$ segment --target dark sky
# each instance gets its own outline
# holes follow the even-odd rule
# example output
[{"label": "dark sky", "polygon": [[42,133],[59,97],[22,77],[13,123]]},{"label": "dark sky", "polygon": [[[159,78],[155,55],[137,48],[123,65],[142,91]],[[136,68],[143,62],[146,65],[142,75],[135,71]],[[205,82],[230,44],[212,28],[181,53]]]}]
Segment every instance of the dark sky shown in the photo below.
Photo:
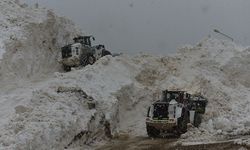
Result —
[{"label": "dark sky", "polygon": [[218,38],[225,38],[216,34],[211,31],[215,28],[233,37],[237,43],[244,45],[250,45],[250,0],[24,0],[29,4],[33,4],[37,2],[41,4],[40,6],[45,6],[54,10],[61,15],[66,16],[72,20],[86,33],[94,35],[99,42],[105,44],[108,49],[115,52],[133,53],[146,52],[160,54],[164,54],[175,51],[177,47],[187,44],[194,44],[210,34]]}]

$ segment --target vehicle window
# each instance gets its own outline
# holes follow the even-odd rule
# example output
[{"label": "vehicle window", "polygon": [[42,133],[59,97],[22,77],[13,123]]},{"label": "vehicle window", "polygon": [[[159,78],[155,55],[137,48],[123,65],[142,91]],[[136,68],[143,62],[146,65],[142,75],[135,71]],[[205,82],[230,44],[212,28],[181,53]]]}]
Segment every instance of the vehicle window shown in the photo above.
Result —
[{"label": "vehicle window", "polygon": [[79,55],[79,50],[77,46],[76,49],[76,55]]}]

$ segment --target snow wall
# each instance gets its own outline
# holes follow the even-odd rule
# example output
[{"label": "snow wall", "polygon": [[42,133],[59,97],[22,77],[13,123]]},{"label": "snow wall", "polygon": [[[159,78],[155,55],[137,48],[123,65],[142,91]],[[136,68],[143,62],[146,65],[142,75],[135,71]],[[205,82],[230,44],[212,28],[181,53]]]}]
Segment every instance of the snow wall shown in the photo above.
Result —
[{"label": "snow wall", "polygon": [[72,38],[81,32],[79,32],[71,21],[62,17],[56,16],[52,11],[37,7],[30,7],[17,1],[11,0],[6,1],[1,1],[0,4],[1,10],[0,15],[1,25],[0,27],[1,31],[0,44],[1,42],[0,55],[0,81],[8,80],[15,81],[27,79],[29,80],[33,79],[37,79],[45,77],[50,74],[61,69],[61,65],[59,65],[58,60],[60,49],[61,46],[72,42]]},{"label": "snow wall", "polygon": [[[14,25],[1,32],[6,35],[15,34],[10,38],[2,37],[0,42],[5,43],[1,47],[2,56],[0,73],[1,77],[0,82],[2,86],[0,98],[1,102],[0,141],[2,149],[48,149],[81,148],[87,145],[89,146],[100,143],[109,138],[108,131],[115,137],[125,134],[132,136],[146,136],[145,119],[147,108],[153,101],[159,99],[162,90],[169,89],[185,90],[191,93],[202,93],[209,101],[206,114],[204,116],[203,122],[199,128],[192,128],[181,137],[183,141],[211,141],[249,134],[250,124],[249,119],[250,101],[250,82],[249,73],[250,65],[249,61],[250,49],[241,47],[232,42],[206,38],[194,46],[183,46],[175,55],[167,56],[153,56],[145,54],[134,56],[123,55],[116,57],[106,56],[93,65],[78,69],[74,69],[68,73],[64,73],[60,70],[61,66],[57,61],[60,46],[68,43],[75,34],[79,33],[71,22],[43,9],[26,7],[13,1],[1,1],[1,6],[6,8],[0,10],[2,17],[4,13],[11,14],[10,18],[23,18],[23,22],[19,20],[20,26],[8,22],[8,18],[0,17],[9,25]],[[6,90],[6,86],[13,82],[20,82],[21,85]],[[89,109],[88,104],[90,100],[95,102],[96,106],[94,109]]]}]

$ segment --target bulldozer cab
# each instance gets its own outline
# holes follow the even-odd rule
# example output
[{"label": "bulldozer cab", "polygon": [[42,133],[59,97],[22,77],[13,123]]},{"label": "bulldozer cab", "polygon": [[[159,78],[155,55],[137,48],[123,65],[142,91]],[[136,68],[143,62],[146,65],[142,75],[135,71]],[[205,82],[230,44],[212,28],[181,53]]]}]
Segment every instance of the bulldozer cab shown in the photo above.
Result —
[{"label": "bulldozer cab", "polygon": [[187,102],[190,98],[191,95],[187,93],[184,91],[170,91],[166,90],[161,94],[163,94],[163,98],[162,100],[166,102],[171,102],[169,101],[174,100],[178,102],[179,103],[187,103]]},{"label": "bulldozer cab", "polygon": [[93,41],[94,40],[96,39],[92,36],[80,36],[78,37],[77,37],[73,39],[75,43],[80,43],[84,45],[90,46],[91,47],[92,46],[91,41],[91,37]]}]

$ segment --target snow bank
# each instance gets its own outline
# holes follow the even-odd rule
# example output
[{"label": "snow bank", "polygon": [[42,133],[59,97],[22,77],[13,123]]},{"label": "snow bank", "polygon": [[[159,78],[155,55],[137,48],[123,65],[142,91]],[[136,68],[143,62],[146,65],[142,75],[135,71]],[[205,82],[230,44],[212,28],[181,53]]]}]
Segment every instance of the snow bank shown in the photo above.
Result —
[{"label": "snow bank", "polygon": [[60,50],[61,45],[64,45],[70,42],[75,35],[79,33],[72,22],[64,18],[56,16],[52,11],[44,9],[37,7],[29,7],[26,5],[13,0],[9,0],[7,1],[1,1],[0,4],[0,51],[0,80],[3,81],[9,82],[9,80],[22,80],[26,79],[30,80],[31,78],[35,79],[39,79],[47,76],[47,75],[59,70],[61,67],[57,61],[58,53]]},{"label": "snow bank", "polygon": [[[176,55],[170,56],[161,56],[140,55],[132,57],[124,55],[113,58],[109,56],[103,58],[93,65],[78,70],[74,70],[68,73],[54,73],[54,77],[48,79],[41,82],[32,82],[23,89],[18,89],[1,96],[9,100],[11,96],[15,99],[21,99],[19,105],[11,106],[14,111],[11,116],[7,126],[3,126],[0,139],[3,144],[2,146],[23,149],[39,147],[41,149],[52,148],[74,148],[100,142],[104,139],[108,138],[106,131],[106,121],[110,124],[111,133],[114,137],[118,137],[123,134],[127,134],[131,136],[146,136],[145,127],[145,117],[147,108],[151,102],[159,98],[163,89],[175,89],[186,90],[192,93],[202,93],[209,101],[206,114],[204,116],[204,121],[199,128],[190,129],[187,133],[182,136],[182,141],[188,141],[197,142],[205,140],[215,140],[228,138],[244,135],[249,133],[249,116],[248,112],[249,108],[248,104],[250,100],[248,80],[250,78],[244,74],[249,66],[247,56],[250,50],[241,48],[231,42],[212,39],[204,39],[194,47],[188,46],[182,48]],[[96,102],[96,108],[90,110],[87,106],[88,96]],[[26,96],[16,95],[13,93],[21,93],[21,91],[26,93]],[[64,92],[58,92],[58,88],[69,89]],[[83,91],[83,95],[79,94],[78,91]]]},{"label": "snow bank", "polygon": [[[46,148],[41,145],[51,148],[75,147],[85,143],[89,144],[105,139],[104,121],[110,122],[111,131],[114,136],[118,136],[124,133],[135,136],[146,136],[144,118],[145,120],[146,110],[150,103],[160,97],[161,91],[165,89],[177,89],[186,90],[193,93],[202,93],[209,101],[207,112],[204,116],[204,120],[199,129],[190,129],[189,132],[182,136],[185,141],[192,141],[213,140],[247,134],[249,131],[248,111],[249,93],[248,76],[244,75],[247,67],[249,67],[247,57],[249,50],[245,50],[230,42],[211,39],[205,39],[200,43],[193,47],[183,47],[175,56],[167,56],[161,57],[145,55],[140,55],[133,57],[129,56],[111,57],[105,57],[99,60],[96,64],[77,70],[67,73],[55,73],[53,78],[42,82],[33,83],[24,89],[10,92],[10,95],[2,95],[6,99],[10,99],[13,93],[20,93],[25,91],[26,95],[15,95],[14,98],[19,99],[22,103],[14,107],[14,114],[8,125],[3,128],[4,133],[1,137],[3,146],[18,147],[24,149],[40,146],[42,150]],[[59,87],[70,88],[79,88],[98,103],[95,110],[89,110],[86,104],[86,100],[81,98],[82,96],[74,92],[58,93],[57,91]],[[85,131],[89,134],[84,134],[77,139],[73,138]]]},{"label": "snow bank", "polygon": [[[61,66],[57,61],[58,54],[61,46],[69,42],[75,34],[80,33],[70,21],[56,16],[50,11],[38,8],[31,8],[13,1],[0,1],[1,36],[0,41],[1,52],[0,73],[0,105],[0,149],[52,149],[75,148],[94,144],[110,137],[110,132],[115,138],[125,133],[131,136],[146,136],[145,127],[146,108],[155,100],[160,98],[161,91],[167,89],[176,89],[185,90],[191,93],[202,93],[209,101],[203,122],[199,128],[193,128],[181,137],[183,141],[197,142],[207,140],[216,140],[249,134],[250,128],[249,118],[250,86],[250,65],[249,60],[250,50],[236,45],[235,43],[208,38],[203,40],[195,46],[186,46],[180,49],[174,56],[153,56],[142,54],[135,56],[124,55],[116,57],[107,56],[99,60],[94,65],[79,69],[74,69],[68,73],[60,73]],[[94,109],[89,109],[89,102],[97,104]],[[241,143],[248,143],[247,139]]]}]

